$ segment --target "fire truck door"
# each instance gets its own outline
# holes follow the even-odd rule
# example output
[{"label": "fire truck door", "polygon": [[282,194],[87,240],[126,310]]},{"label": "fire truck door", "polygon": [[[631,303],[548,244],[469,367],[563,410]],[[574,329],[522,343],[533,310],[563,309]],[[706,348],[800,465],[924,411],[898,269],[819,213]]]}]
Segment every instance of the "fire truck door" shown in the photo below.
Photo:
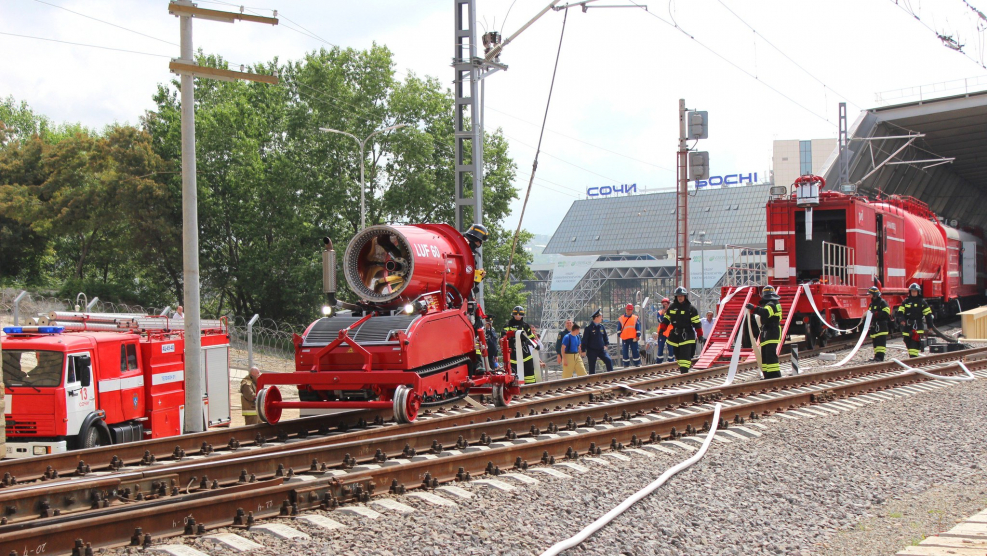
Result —
[{"label": "fire truck door", "polygon": [[69,354],[67,358],[65,379],[67,434],[72,435],[78,434],[86,416],[96,410],[96,395],[92,373],[92,363],[90,353]]}]

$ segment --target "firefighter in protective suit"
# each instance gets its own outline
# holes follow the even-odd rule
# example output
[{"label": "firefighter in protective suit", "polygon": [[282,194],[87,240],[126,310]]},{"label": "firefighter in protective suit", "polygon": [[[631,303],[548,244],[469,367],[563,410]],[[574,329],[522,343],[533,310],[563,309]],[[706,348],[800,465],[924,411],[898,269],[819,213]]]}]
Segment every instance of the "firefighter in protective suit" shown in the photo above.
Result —
[{"label": "firefighter in protective suit", "polygon": [[[515,306],[512,312],[512,318],[502,331],[502,335],[508,339],[510,351],[509,358],[512,370],[523,368],[524,384],[533,384],[536,380],[532,350],[537,348],[534,339],[534,333],[530,325],[523,320],[525,311],[523,306]],[[517,333],[523,333],[521,354],[517,353],[515,337]]]},{"label": "firefighter in protective suit", "polygon": [[926,329],[933,327],[933,317],[931,309],[921,294],[921,287],[916,283],[909,285],[909,293],[907,298],[897,310],[897,317],[902,329],[904,341],[910,358],[918,357],[922,350],[922,342]]},{"label": "firefighter in protective suit", "polygon": [[[471,374],[479,373],[487,362],[487,357],[490,353],[484,323],[487,317],[482,308],[476,300],[476,296],[480,285],[486,274],[485,270],[476,267],[474,274],[474,285],[467,297],[468,309],[473,316],[473,322],[475,338],[475,360]],[[475,223],[463,234],[474,256],[475,263],[480,255],[480,249],[489,236],[487,228],[481,224]],[[486,347],[487,354],[484,353]]]},{"label": "firefighter in protective suit", "polygon": [[698,311],[691,303],[688,298],[688,292],[685,288],[680,286],[673,293],[674,300],[665,312],[658,332],[663,335],[670,326],[671,329],[667,336],[666,344],[673,347],[676,360],[683,375],[691,370],[693,356],[695,355],[696,339],[702,337],[702,330],[700,318]]},{"label": "firefighter in protective suit", "polygon": [[777,351],[781,338],[781,325],[782,309],[779,302],[780,298],[773,286],[767,285],[762,289],[760,302],[758,306],[748,303],[745,307],[760,318],[761,330],[759,338],[761,353],[762,374],[764,379],[781,378],[781,373]]},{"label": "firefighter in protective suit", "polygon": [[249,369],[248,374],[240,381],[241,407],[242,413],[246,425],[258,424],[260,421],[256,406],[257,380],[260,374],[259,368],[254,366]]},{"label": "firefighter in protective suit", "polygon": [[873,286],[867,290],[871,297],[871,302],[868,309],[872,314],[872,321],[870,327],[870,335],[874,351],[874,356],[873,361],[884,361],[887,349],[886,348],[891,317],[891,310],[887,302],[882,297],[880,290],[877,286]]}]

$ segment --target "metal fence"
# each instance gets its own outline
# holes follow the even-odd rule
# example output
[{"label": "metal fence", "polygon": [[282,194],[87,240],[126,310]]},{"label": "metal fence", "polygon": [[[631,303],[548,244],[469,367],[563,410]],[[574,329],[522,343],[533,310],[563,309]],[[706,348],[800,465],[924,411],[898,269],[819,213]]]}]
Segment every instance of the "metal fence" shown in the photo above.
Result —
[{"label": "metal fence", "polygon": [[[292,340],[293,334],[302,332],[304,327],[261,318],[257,315],[246,317],[234,315],[225,315],[228,321],[231,341],[230,364],[234,369],[248,369],[251,361],[265,371],[287,372],[294,369],[294,350]],[[171,312],[171,307],[146,307],[134,304],[108,302],[97,298],[90,300],[83,295],[78,296],[75,300],[52,297],[10,288],[5,288],[0,291],[0,323],[7,325],[15,324],[15,313],[21,325],[30,324],[32,318],[54,311],[81,310],[108,313],[137,313],[153,315]]]}]

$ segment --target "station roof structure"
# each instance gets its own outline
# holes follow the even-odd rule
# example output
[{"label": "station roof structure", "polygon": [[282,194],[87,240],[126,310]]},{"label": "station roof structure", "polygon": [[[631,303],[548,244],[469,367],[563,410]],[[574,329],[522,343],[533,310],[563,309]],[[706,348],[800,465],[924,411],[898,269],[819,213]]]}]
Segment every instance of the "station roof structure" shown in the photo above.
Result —
[{"label": "station roof structure", "polygon": [[[909,195],[928,203],[937,214],[948,220],[957,220],[959,225],[973,225],[987,230],[987,211],[983,200],[987,197],[987,92],[978,92],[863,110],[849,130],[849,183],[858,183],[858,192],[873,195]],[[838,156],[835,152],[828,161],[823,174],[827,181],[827,189],[836,189],[840,186]],[[901,136],[923,134],[881,166],[883,162],[910,140]]]},{"label": "station roof structure", "polygon": [[[676,246],[676,195],[674,191],[656,193],[580,200],[574,202],[544,250],[543,254],[584,255],[650,254],[660,258]],[[766,225],[765,206],[769,196],[770,185],[747,185],[721,188],[706,188],[695,191],[689,199],[689,222],[690,238],[698,241],[700,232],[705,232],[706,249],[718,249],[728,245],[763,247],[766,243]]]}]

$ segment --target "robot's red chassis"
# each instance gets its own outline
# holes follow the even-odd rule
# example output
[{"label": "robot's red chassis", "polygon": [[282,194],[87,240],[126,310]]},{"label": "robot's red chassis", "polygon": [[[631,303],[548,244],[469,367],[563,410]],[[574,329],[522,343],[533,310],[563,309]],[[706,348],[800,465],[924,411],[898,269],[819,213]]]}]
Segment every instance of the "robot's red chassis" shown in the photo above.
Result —
[{"label": "robot's red chassis", "polygon": [[[474,284],[474,259],[466,240],[453,227],[443,224],[424,224],[407,226],[372,226],[355,235],[344,255],[344,274],[352,291],[362,298],[359,316],[327,316],[312,323],[301,336],[294,335],[295,373],[263,373],[258,380],[257,409],[262,421],[277,423],[284,409],[337,409],[392,408],[397,422],[414,422],[421,405],[437,405],[472,394],[490,394],[497,405],[507,405],[520,390],[518,380],[508,367],[498,373],[485,369],[485,339],[475,330],[472,304],[465,298]],[[334,304],[334,253],[329,243],[324,262],[325,290]],[[307,395],[304,401],[284,401],[276,385],[294,385]]]}]

